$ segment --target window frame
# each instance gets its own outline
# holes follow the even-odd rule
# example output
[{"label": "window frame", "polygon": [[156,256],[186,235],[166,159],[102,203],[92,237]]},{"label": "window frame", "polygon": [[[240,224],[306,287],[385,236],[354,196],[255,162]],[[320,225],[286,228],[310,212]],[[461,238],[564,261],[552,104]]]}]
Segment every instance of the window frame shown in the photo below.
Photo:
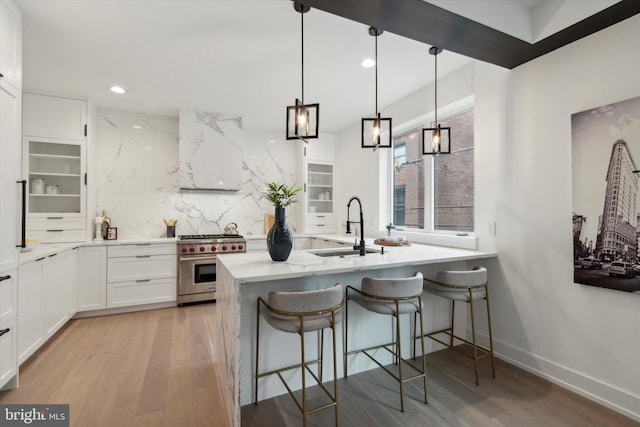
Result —
[{"label": "window frame", "polygon": [[[433,155],[423,155],[424,181],[425,196],[424,201],[424,228],[404,228],[400,225],[396,233],[402,235],[412,235],[411,240],[417,241],[430,236],[437,236],[436,240],[448,245],[469,248],[475,248],[475,236],[477,228],[476,219],[476,212],[477,188],[475,180],[473,188],[474,198],[473,231],[441,230],[435,230],[435,166],[436,158],[446,155],[452,155],[458,151],[473,150],[475,159],[476,143],[475,138],[473,148],[465,148],[461,150],[452,151],[451,154]],[[433,115],[424,116],[422,120],[415,120],[403,124],[394,129],[394,134],[391,154],[387,165],[389,172],[389,191],[388,222],[393,223],[395,208],[395,162],[396,158],[395,151],[395,141],[414,132],[421,132],[421,128],[433,126],[434,122]],[[462,114],[474,111],[475,118],[475,107],[472,101],[449,111],[438,121],[445,121]],[[463,242],[459,245],[448,243],[450,239],[473,241],[473,243]],[[474,161],[474,179],[475,177],[475,160]]]}]

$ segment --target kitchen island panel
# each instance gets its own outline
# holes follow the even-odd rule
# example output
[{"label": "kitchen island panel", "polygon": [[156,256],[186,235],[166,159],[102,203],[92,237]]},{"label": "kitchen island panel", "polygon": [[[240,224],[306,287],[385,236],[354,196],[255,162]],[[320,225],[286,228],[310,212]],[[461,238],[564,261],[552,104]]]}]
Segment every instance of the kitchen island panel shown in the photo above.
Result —
[{"label": "kitchen island panel", "polygon": [[[217,303],[218,337],[221,341],[218,350],[221,383],[227,400],[228,416],[233,425],[240,425],[240,406],[252,403],[254,390],[253,379],[255,364],[256,300],[258,296],[266,297],[271,290],[307,290],[324,288],[340,283],[359,288],[362,277],[407,277],[420,270],[427,277],[442,269],[454,268],[463,269],[480,263],[483,258],[494,258],[497,254],[455,249],[416,245],[410,248],[394,248],[383,254],[370,254],[364,257],[321,257],[305,251],[294,251],[286,262],[273,262],[266,253],[252,253],[230,256],[221,255],[218,260],[219,290],[220,296]],[[294,334],[285,334],[268,327],[264,321],[261,325],[260,363],[266,370],[296,362],[299,357],[299,341]],[[389,319],[354,307],[350,315],[350,349],[357,345],[378,344],[379,331],[390,331]],[[282,394],[285,390],[278,377],[262,379],[259,383],[260,400]],[[425,329],[434,326],[435,318],[432,314],[436,307],[439,314],[446,309],[443,302],[429,297],[425,302]],[[353,356],[349,361],[349,373],[355,373],[377,367],[367,359]],[[287,377],[293,389],[299,389],[299,371],[293,370]],[[316,355],[315,339],[310,334],[308,356]],[[343,339],[341,326],[337,338],[337,354],[341,356]],[[326,370],[331,361],[328,338],[325,342]],[[409,328],[403,328],[403,343],[409,343]],[[466,313],[457,313],[461,318],[458,324],[464,327]],[[403,355],[410,355],[410,345],[404,344]],[[342,363],[339,363],[338,378],[343,376]],[[434,349],[433,344],[425,343],[428,352]],[[403,322],[410,320],[404,315]]]}]

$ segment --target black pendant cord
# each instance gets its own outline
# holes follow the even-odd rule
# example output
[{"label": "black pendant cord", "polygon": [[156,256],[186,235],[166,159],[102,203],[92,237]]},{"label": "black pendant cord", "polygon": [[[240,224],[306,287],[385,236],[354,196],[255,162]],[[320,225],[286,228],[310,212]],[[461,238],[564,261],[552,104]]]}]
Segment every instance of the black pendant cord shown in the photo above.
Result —
[{"label": "black pendant cord", "polygon": [[375,111],[376,117],[378,114],[378,31],[379,30],[375,29],[376,33],[375,38]]},{"label": "black pendant cord", "polygon": [[434,55],[435,63],[435,71],[434,82],[435,102],[435,106],[434,104],[435,110],[435,116],[434,114],[435,120],[435,126],[437,127],[438,123],[437,112],[437,105],[438,100],[437,93],[437,80],[438,82],[437,75],[437,60],[438,54],[436,49],[436,54]]},{"label": "black pendant cord", "polygon": [[304,12],[300,12],[301,18],[301,67],[302,65],[301,74],[301,82],[302,86],[301,97],[301,104],[305,105],[304,104]]}]

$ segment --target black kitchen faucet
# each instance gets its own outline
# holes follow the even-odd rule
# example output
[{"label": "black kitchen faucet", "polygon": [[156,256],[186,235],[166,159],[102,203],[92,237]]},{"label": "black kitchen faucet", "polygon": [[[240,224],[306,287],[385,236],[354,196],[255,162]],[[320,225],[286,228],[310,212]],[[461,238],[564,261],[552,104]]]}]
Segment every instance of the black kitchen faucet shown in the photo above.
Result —
[{"label": "black kitchen faucet", "polygon": [[351,202],[355,200],[358,202],[359,206],[360,214],[360,218],[359,222],[353,222],[360,224],[360,237],[361,237],[359,245],[357,243],[357,238],[354,246],[354,250],[359,249],[360,256],[364,256],[366,252],[365,250],[364,231],[364,226],[362,204],[358,197],[354,196],[349,201],[347,205],[347,210],[346,233],[351,235],[351,228],[350,226],[351,222],[349,219],[349,210]]}]

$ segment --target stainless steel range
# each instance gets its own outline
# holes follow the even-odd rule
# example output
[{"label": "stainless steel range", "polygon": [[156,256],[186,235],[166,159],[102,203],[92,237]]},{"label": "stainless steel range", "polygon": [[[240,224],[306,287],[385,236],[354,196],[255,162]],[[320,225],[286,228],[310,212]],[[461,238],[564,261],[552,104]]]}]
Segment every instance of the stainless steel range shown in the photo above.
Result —
[{"label": "stainless steel range", "polygon": [[234,253],[246,253],[246,239],[240,235],[211,234],[209,235],[178,235],[178,304],[192,302],[212,300],[216,300],[216,268],[217,254]]}]

